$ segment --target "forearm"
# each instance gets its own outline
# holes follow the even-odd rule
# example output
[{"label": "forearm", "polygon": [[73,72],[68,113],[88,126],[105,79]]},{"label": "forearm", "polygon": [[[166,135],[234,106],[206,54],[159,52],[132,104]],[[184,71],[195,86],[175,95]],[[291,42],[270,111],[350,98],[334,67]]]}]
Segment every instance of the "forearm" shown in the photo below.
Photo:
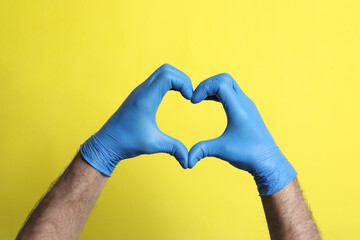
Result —
[{"label": "forearm", "polygon": [[79,152],[65,171],[55,184],[40,202],[28,219],[22,229],[19,233],[17,239],[77,239],[96,201],[108,178],[96,170],[85,161]]},{"label": "forearm", "polygon": [[301,190],[298,183],[297,178],[294,178],[286,187],[273,195],[261,197],[270,233],[272,239],[320,239],[319,233],[305,202],[303,198]]}]

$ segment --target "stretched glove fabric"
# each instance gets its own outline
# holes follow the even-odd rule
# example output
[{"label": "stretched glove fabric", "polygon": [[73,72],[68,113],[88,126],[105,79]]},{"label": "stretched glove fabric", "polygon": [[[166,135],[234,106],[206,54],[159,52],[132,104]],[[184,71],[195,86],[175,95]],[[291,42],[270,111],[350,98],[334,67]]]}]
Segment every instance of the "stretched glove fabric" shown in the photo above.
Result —
[{"label": "stretched glove fabric", "polygon": [[255,105],[243,92],[232,77],[228,74],[224,73],[212,77],[202,82],[196,89],[193,94],[191,101],[194,103],[198,103],[206,99],[218,100],[222,103],[227,115],[228,123],[225,131],[220,137],[211,140],[200,142],[193,146],[189,153],[189,168],[193,168],[196,163],[201,159],[208,156],[217,157],[226,161],[238,168],[247,171],[252,174],[258,187],[258,190],[261,196],[271,195],[285,187],[297,174],[293,167],[287,160],[278,147],[264,123]]},{"label": "stretched glove fabric", "polygon": [[188,151],[184,144],[160,131],[156,123],[156,113],[159,105],[167,91],[172,90],[178,90],[186,99],[190,100],[192,96],[193,90],[190,78],[182,72],[168,64],[164,64],[159,68],[144,82],[134,90],[100,130],[86,141],[80,148],[81,153],[84,159],[96,169],[107,176],[111,176],[114,169],[120,160],[135,157],[142,154],[150,154],[162,152],[171,154],[177,159],[183,168],[187,168],[188,164]]}]

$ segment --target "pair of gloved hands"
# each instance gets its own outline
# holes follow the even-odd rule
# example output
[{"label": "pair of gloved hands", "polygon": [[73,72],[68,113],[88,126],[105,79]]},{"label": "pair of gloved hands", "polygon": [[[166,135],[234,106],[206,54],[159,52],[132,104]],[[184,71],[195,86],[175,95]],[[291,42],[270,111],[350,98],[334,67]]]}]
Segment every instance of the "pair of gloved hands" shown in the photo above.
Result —
[{"label": "pair of gloved hands", "polygon": [[[280,150],[265,125],[254,103],[244,93],[230,75],[225,73],[213,76],[205,80],[193,91],[191,80],[187,75],[169,64],[164,64],[159,68],[144,82],[135,89],[101,129],[81,146],[80,150],[84,159],[96,169],[109,177],[120,160],[135,157],[142,154],[150,154],[162,152],[171,154],[177,159],[183,168],[193,168],[198,161],[208,156],[217,157],[226,161],[238,168],[247,171],[253,175],[261,196],[271,195],[285,187],[297,174]],[[189,152],[184,144],[160,131],[156,122],[156,114],[158,107],[164,96],[168,90],[176,90],[193,103],[198,103],[206,99],[218,101],[222,103],[227,114],[228,124],[223,134],[218,138],[197,143]]]}]

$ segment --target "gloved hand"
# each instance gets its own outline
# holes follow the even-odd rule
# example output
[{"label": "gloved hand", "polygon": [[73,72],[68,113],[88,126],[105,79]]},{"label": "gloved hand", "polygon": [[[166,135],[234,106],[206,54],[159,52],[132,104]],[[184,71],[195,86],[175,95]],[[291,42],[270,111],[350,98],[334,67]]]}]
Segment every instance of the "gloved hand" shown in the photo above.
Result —
[{"label": "gloved hand", "polygon": [[144,82],[135,89],[106,123],[97,133],[89,138],[80,148],[81,153],[84,159],[96,169],[107,176],[110,176],[117,164],[123,159],[135,157],[142,154],[150,154],[162,152],[171,154],[177,159],[183,168],[187,168],[188,164],[188,151],[184,144],[160,131],[156,123],[156,113],[159,105],[167,91],[172,90],[180,91],[184,98],[191,100],[193,91],[192,84],[189,77],[184,73],[168,64],[164,64],[159,68]]},{"label": "gloved hand", "polygon": [[217,157],[226,161],[238,168],[247,171],[252,174],[256,182],[260,196],[270,195],[284,188],[297,174],[293,167],[287,160],[278,147],[264,123],[255,105],[243,92],[232,77],[228,74],[223,73],[212,77],[202,82],[196,89],[193,94],[191,101],[194,103],[198,103],[205,99],[210,99],[219,101],[222,103],[227,115],[228,123],[225,131],[220,137],[211,140],[200,142],[193,146],[189,153],[189,168],[193,168],[196,163],[201,159],[208,156]]}]

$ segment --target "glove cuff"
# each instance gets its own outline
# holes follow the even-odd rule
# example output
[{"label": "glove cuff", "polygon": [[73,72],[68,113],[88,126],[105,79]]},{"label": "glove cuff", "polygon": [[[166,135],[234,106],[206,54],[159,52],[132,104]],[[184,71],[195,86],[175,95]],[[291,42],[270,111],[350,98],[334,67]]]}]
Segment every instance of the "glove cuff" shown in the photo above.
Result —
[{"label": "glove cuff", "polygon": [[278,148],[277,148],[279,152],[275,160],[274,156],[264,161],[267,166],[266,170],[254,169],[249,171],[253,176],[258,188],[259,194],[261,196],[266,196],[271,195],[281,190],[289,184],[297,175],[297,173],[293,167],[290,163]]},{"label": "glove cuff", "polygon": [[119,156],[113,152],[106,149],[102,142],[100,140],[96,135],[93,135],[86,141],[80,146],[80,150],[81,154],[86,161],[97,170],[107,176],[110,177],[113,171],[120,160]]}]

